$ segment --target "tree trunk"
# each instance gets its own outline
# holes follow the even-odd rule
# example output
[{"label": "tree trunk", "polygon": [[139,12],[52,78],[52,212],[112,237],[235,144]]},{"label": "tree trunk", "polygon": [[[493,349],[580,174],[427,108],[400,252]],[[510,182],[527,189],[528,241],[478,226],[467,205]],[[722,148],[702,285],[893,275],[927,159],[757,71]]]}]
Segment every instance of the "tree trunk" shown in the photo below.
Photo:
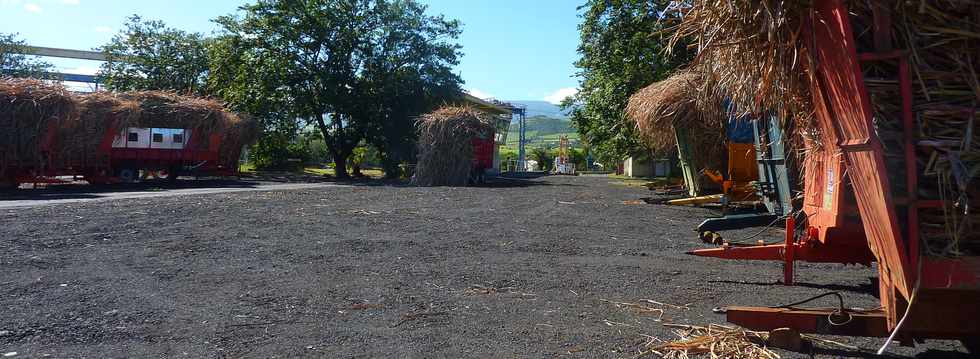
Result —
[{"label": "tree trunk", "polygon": [[397,179],[401,177],[401,170],[399,161],[390,155],[383,157],[382,161],[384,174],[386,179]]},{"label": "tree trunk", "polygon": [[350,176],[347,170],[347,160],[351,151],[340,148],[338,148],[344,146],[335,142],[342,142],[342,139],[337,139],[331,136],[329,129],[326,123],[325,116],[321,115],[316,118],[316,123],[322,134],[326,145],[333,159],[335,166],[335,174],[337,178],[346,179],[350,177]]},{"label": "tree trunk", "polygon": [[351,177],[347,170],[347,162],[348,155],[337,152],[334,152],[333,156],[335,167],[335,173],[336,177],[342,179],[347,179]]}]

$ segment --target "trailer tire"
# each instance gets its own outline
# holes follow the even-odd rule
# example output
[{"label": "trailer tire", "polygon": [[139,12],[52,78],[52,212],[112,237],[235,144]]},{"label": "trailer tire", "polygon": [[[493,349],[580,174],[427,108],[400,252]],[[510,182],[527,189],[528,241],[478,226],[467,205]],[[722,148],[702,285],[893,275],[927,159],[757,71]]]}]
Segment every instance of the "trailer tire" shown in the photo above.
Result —
[{"label": "trailer tire", "polygon": [[20,183],[12,180],[10,181],[0,181],[0,190],[9,191],[11,191],[19,189],[20,185]]},{"label": "trailer tire", "polygon": [[170,183],[175,183],[177,180],[180,174],[179,173],[179,167],[174,166],[162,171],[164,174],[163,178],[165,182]]},{"label": "trailer tire", "polygon": [[138,171],[134,169],[130,168],[125,168],[118,171],[118,178],[124,183],[135,183],[138,178]]},{"label": "trailer tire", "polygon": [[980,358],[980,339],[973,338],[975,339],[967,339],[961,340],[962,345],[965,347],[972,358]]}]

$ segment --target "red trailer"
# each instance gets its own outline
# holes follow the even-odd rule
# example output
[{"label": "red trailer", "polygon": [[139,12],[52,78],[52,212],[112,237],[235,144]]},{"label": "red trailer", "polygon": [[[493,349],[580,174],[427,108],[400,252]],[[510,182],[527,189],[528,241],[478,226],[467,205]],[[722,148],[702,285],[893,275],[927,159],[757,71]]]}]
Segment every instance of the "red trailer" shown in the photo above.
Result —
[{"label": "red trailer", "polygon": [[[980,336],[980,257],[968,255],[946,257],[924,255],[922,235],[929,230],[920,225],[920,211],[936,208],[949,208],[950,200],[920,200],[917,154],[931,144],[917,141],[909,50],[891,49],[890,42],[893,37],[890,15],[885,6],[873,15],[875,50],[858,54],[856,37],[846,3],[840,0],[816,0],[806,36],[810,38],[807,47],[814,58],[814,80],[811,89],[816,107],[816,120],[834,136],[850,180],[866,240],[878,263],[881,308],[873,310],[853,310],[845,308],[819,309],[732,307],[726,309],[729,321],[755,331],[789,327],[801,332],[858,336],[892,336],[907,344],[924,339],[960,339],[970,350],[978,350]],[[875,127],[875,113],[861,66],[884,61],[894,66],[902,104],[900,121],[904,127],[904,168],[895,168],[895,161],[886,162],[885,149]],[[807,198],[826,196],[831,188],[840,189],[840,185],[826,180],[824,189],[807,187]],[[813,217],[810,222],[829,227],[842,216]],[[904,186],[895,188],[888,173],[899,173]],[[840,235],[858,237],[857,233],[844,232]]]},{"label": "red trailer", "polygon": [[6,187],[15,188],[23,183],[59,183],[66,182],[58,177],[70,176],[96,184],[132,182],[153,177],[160,179],[173,180],[180,174],[231,176],[238,174],[238,164],[241,148],[223,148],[227,129],[212,130],[208,133],[201,129],[142,128],[118,128],[114,126],[101,135],[101,139],[92,151],[66,150],[63,146],[67,136],[84,136],[84,131],[70,131],[64,126],[77,126],[76,122],[58,125],[53,121],[51,126],[47,129],[39,147],[41,161],[23,161],[5,156],[0,157],[0,182]]},{"label": "red trailer", "polygon": [[875,258],[869,247],[855,200],[853,190],[847,183],[847,167],[842,157],[842,150],[838,145],[832,129],[827,128],[823,150],[812,150],[804,161],[804,195],[802,211],[786,218],[786,234],[784,243],[741,246],[726,245],[718,248],[695,250],[688,253],[697,256],[736,260],[783,261],[784,270],[783,283],[791,286],[794,282],[794,262],[857,264],[870,266]]}]

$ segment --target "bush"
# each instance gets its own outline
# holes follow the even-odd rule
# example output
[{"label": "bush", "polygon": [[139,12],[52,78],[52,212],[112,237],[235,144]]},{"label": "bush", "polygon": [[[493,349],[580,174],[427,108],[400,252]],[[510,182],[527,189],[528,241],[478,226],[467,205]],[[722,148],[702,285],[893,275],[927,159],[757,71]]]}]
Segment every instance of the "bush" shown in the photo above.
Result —
[{"label": "bush", "polygon": [[249,160],[255,165],[256,169],[263,170],[283,170],[292,171],[301,170],[311,157],[309,149],[303,142],[296,142],[291,140],[288,135],[278,134],[268,134],[260,139],[250,152],[250,156]]}]

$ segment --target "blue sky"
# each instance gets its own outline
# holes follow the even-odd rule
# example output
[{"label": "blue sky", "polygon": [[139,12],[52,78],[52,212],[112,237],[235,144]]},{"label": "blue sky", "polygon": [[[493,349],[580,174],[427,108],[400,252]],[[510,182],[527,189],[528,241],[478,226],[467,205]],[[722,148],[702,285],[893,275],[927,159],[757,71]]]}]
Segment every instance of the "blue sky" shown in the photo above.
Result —
[{"label": "blue sky", "polygon": [[[574,93],[577,82],[573,77],[576,55],[578,18],[576,8],[580,0],[420,0],[430,5],[430,13],[441,13],[464,22],[464,33],[460,40],[466,54],[457,70],[467,83],[463,87],[475,95],[508,100],[549,100],[556,102],[566,95]],[[15,33],[32,45],[80,49],[91,49],[105,43],[120,29],[125,18],[135,13],[145,18],[162,20],[172,27],[208,34],[217,29],[210,20],[217,16],[233,12],[243,1],[217,0],[171,0],[167,1],[125,0],[0,0],[0,32]],[[58,60],[52,62],[62,70],[92,74],[100,64],[86,61]]]}]

